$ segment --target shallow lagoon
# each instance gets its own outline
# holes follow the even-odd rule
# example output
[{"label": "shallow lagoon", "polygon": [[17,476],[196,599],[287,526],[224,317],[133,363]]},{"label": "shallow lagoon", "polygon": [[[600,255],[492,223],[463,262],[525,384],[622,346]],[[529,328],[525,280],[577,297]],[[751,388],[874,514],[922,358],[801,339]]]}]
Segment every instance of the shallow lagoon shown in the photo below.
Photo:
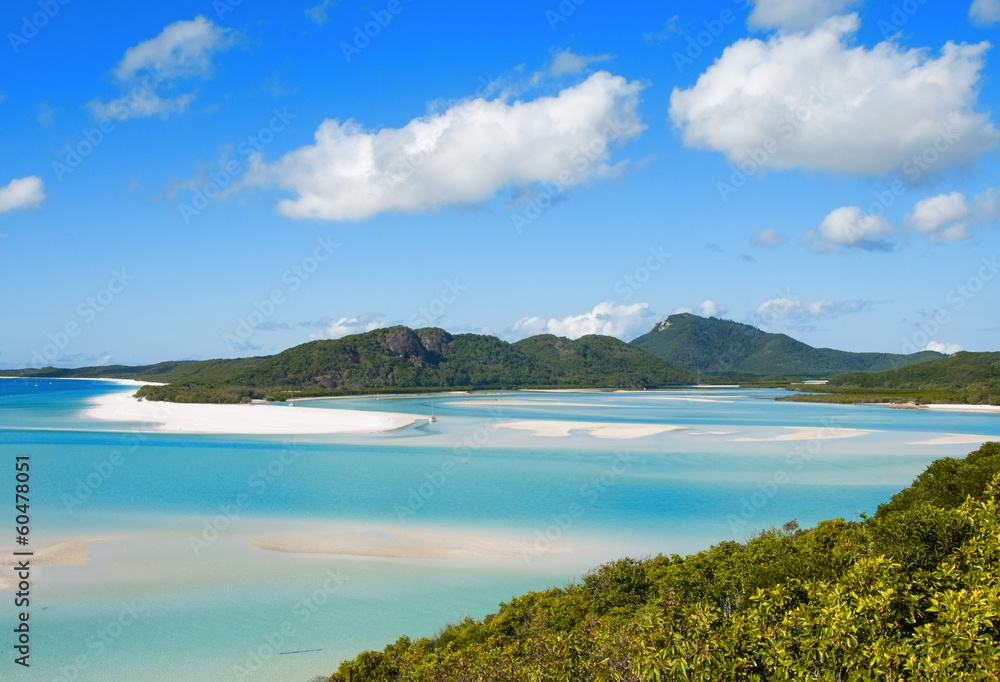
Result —
[{"label": "shallow lagoon", "polygon": [[[86,565],[35,567],[32,606],[32,677],[57,679],[139,679],[169,670],[171,678],[224,679],[289,680],[332,672],[341,659],[407,635],[424,637],[465,616],[481,617],[517,593],[567,584],[603,561],[624,557],[697,551],[723,539],[741,539],[794,518],[807,527],[824,518],[870,513],[939,456],[963,456],[986,437],[1000,439],[1000,415],[891,410],[876,406],[842,406],[774,402],[777,392],[722,389],[604,393],[531,392],[326,400],[295,403],[317,409],[379,410],[437,416],[437,421],[383,434],[281,437],[209,436],[137,433],[133,425],[90,421],[79,416],[90,396],[122,388],[88,381],[0,380],[0,443],[6,456],[31,455],[33,545],[79,537],[126,537],[91,546]],[[570,436],[536,435],[561,422],[680,426],[684,429],[633,438],[608,438],[567,427]],[[278,552],[251,545],[248,540],[325,537],[354,555]],[[357,556],[404,546],[410,556]],[[950,433],[949,444],[925,444]]]}]

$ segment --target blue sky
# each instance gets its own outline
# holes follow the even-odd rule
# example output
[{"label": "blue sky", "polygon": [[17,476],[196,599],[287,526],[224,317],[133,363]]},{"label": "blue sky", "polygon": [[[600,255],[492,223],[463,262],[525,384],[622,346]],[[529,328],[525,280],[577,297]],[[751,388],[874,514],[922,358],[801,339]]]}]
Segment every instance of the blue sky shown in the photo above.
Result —
[{"label": "blue sky", "polygon": [[1000,0],[954,2],[817,0],[610,3],[590,0],[491,3],[186,1],[142,3],[6,2],[0,12],[0,115],[4,124],[0,160],[0,366],[81,365],[269,354],[303,342],[399,323],[489,333],[511,340],[537,333],[604,333],[630,340],[667,315],[685,310],[746,322],[818,345],[859,351],[998,350],[1000,287],[998,133],[994,112],[1000,99],[996,42]]}]

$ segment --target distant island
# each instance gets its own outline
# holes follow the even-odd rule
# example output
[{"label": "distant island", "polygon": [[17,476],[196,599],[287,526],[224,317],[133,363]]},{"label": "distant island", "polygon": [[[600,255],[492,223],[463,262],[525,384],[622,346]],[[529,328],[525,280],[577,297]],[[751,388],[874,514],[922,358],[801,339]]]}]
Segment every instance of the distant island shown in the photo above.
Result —
[{"label": "distant island", "polygon": [[[787,388],[795,393],[779,400],[850,403],[927,403],[1000,404],[1000,353],[959,353],[947,357],[931,350],[912,354],[858,353],[809,346],[786,335],[768,333],[745,324],[687,314],[671,315],[629,344],[609,336],[589,335],[573,340],[552,335],[537,335],[511,344],[491,335],[450,333],[437,327],[414,329],[399,325],[332,340],[309,341],[272,356],[196,361],[175,361],[139,366],[118,365],[69,369],[51,367],[2,371],[2,375],[59,378],[116,378],[163,384],[142,386],[136,397],[157,401],[200,403],[246,403],[255,400],[285,401],[291,398],[459,390],[495,390],[565,388],[643,389],[702,384],[732,384],[748,387]],[[813,379],[826,379],[825,385],[804,382]]]},{"label": "distant island", "polygon": [[831,378],[824,386],[797,384],[789,386],[804,393],[778,398],[782,400],[846,403],[897,403],[916,407],[921,404],[938,403],[1000,405],[1000,352],[959,352],[947,357],[942,357],[923,364],[909,366],[889,371],[872,373],[854,372]]},{"label": "distant island", "polygon": [[285,400],[292,397],[478,389],[552,388],[611,388],[636,389],[696,383],[698,375],[670,364],[638,348],[612,337],[591,335],[574,340],[543,334],[510,344],[493,336],[473,334],[451,334],[439,328],[413,329],[397,326],[331,340],[311,341],[273,356],[230,360],[168,362],[138,367],[91,367],[72,370],[49,368],[6,373],[10,375],[60,377],[126,378],[167,384],[140,388],[137,397],[175,402],[238,403],[256,399]]}]

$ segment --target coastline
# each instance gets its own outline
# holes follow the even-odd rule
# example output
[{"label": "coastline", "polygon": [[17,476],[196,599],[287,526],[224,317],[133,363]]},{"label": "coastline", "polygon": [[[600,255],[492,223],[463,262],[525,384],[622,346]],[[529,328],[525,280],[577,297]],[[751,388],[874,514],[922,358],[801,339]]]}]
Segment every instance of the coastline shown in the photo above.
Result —
[{"label": "coastline", "polygon": [[24,379],[45,380],[50,381],[54,380],[63,381],[101,381],[126,386],[135,386],[140,387],[146,385],[150,385],[161,386],[166,384],[158,382],[133,380],[134,379],[104,378],[78,377],[59,377],[37,376],[8,376],[0,375],[0,379]]},{"label": "coastline", "polygon": [[176,403],[134,400],[132,391],[122,391],[92,398],[90,407],[83,411],[82,417],[96,421],[142,423],[141,431],[165,433],[271,435],[291,435],[361,433],[376,433],[396,430],[425,420],[426,418],[410,414],[348,410],[303,408],[280,404],[263,405],[259,404],[238,405],[226,404]]},{"label": "coastline", "polygon": [[927,409],[949,411],[962,411],[984,413],[1000,413],[1000,406],[996,405],[974,405],[964,404],[942,403],[932,403],[925,406]]}]

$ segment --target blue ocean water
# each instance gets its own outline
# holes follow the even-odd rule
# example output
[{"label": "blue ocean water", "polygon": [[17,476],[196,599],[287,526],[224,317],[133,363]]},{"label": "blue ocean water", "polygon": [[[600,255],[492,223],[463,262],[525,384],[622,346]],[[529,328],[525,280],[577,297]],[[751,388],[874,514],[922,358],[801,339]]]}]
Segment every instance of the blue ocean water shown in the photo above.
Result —
[{"label": "blue ocean water", "polygon": [[[146,433],[132,425],[93,421],[79,415],[92,397],[123,388],[99,381],[0,379],[0,445],[4,454],[0,491],[13,487],[13,456],[31,455],[32,541],[35,545],[75,538],[123,538],[91,546],[85,565],[37,567],[34,577],[32,678],[125,680],[149,678],[200,679],[304,680],[334,671],[339,661],[366,648],[380,648],[401,635],[426,636],[467,615],[481,617],[518,593],[567,584],[602,562],[621,557],[693,552],[725,539],[742,539],[794,518],[804,527],[826,518],[868,515],[939,456],[962,456],[987,438],[1000,439],[1000,415],[891,410],[876,406],[814,405],[773,401],[776,391],[699,390],[616,393],[515,393],[364,398],[298,402],[299,407],[433,414],[438,420],[388,433],[327,436],[210,436]],[[488,547],[514,539],[520,549],[508,555],[439,559],[373,557],[268,551],[249,544],[251,538],[308,535],[347,526],[365,536],[446,534],[476,539]],[[672,424],[686,429],[636,438],[601,438],[579,432],[557,438],[523,430],[524,422]],[[834,439],[776,440],[792,428],[863,429]],[[945,444],[926,444],[949,433]]]}]

